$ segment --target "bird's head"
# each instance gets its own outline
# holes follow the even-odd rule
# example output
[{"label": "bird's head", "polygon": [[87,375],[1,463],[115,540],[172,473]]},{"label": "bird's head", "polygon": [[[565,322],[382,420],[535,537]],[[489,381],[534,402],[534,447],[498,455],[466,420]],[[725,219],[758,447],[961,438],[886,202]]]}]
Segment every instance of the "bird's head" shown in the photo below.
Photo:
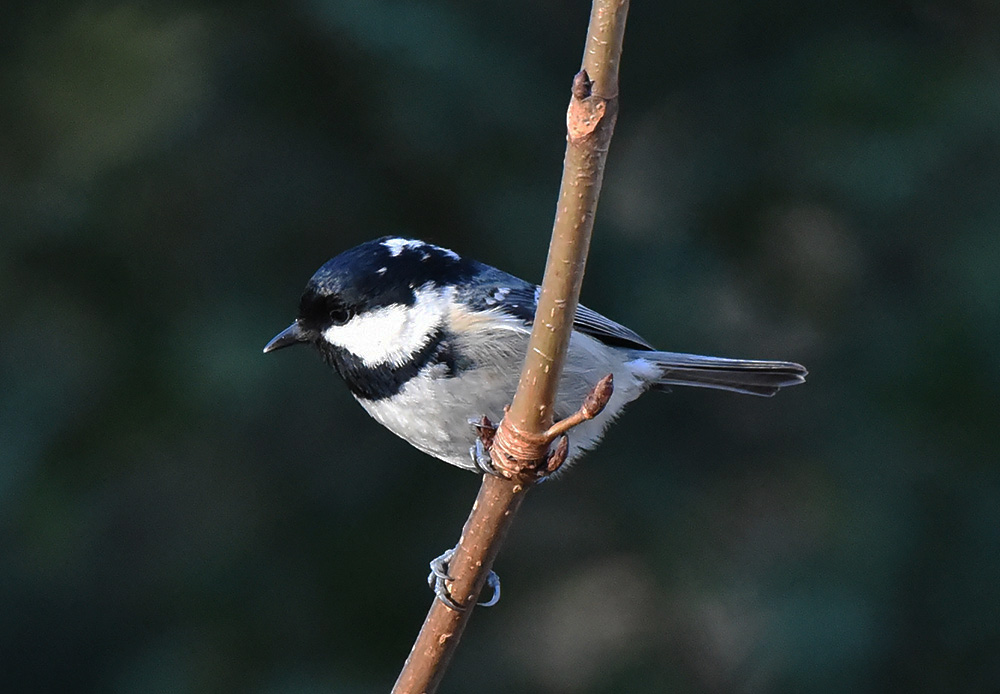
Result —
[{"label": "bird's head", "polygon": [[294,323],[276,336],[264,348],[265,353],[300,343],[312,343],[329,362],[345,352],[369,367],[402,365],[426,345],[441,327],[454,295],[456,286],[465,281],[476,271],[475,263],[463,259],[452,251],[420,241],[395,237],[385,237],[353,247],[328,261],[310,279],[300,300],[298,315]]}]

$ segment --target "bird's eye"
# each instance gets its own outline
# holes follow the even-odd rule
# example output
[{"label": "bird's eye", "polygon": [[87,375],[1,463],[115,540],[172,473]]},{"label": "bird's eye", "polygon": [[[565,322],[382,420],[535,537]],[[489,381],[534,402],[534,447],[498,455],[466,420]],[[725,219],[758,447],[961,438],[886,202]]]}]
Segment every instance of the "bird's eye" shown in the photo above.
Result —
[{"label": "bird's eye", "polygon": [[342,325],[348,322],[351,318],[351,314],[346,307],[338,306],[330,309],[329,314],[329,318],[332,324],[337,325]]}]

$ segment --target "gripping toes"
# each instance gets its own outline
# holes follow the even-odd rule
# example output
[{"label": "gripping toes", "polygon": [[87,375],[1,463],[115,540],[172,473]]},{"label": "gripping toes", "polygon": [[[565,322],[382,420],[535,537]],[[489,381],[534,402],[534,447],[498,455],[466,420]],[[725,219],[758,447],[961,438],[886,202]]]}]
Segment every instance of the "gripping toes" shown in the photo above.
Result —
[{"label": "gripping toes", "polygon": [[434,592],[437,598],[453,610],[458,611],[464,611],[465,607],[457,603],[451,596],[447,585],[447,581],[452,580],[448,573],[448,564],[454,554],[455,549],[449,549],[441,555],[432,560],[429,564],[430,570],[428,577],[428,585]]},{"label": "gripping toes", "polygon": [[[459,612],[464,611],[466,607],[456,602],[450,593],[447,582],[453,580],[448,571],[448,566],[456,550],[450,549],[430,562],[430,572],[428,576],[428,584],[434,592],[437,598],[450,608]],[[486,584],[492,589],[492,595],[489,600],[477,603],[480,607],[489,607],[495,605],[500,599],[500,581],[495,572],[490,571]]]},{"label": "gripping toes", "polygon": [[477,438],[475,444],[470,449],[470,456],[475,467],[482,472],[494,476],[501,476],[494,465],[492,459],[481,438]]},{"label": "gripping toes", "polygon": [[492,445],[496,427],[487,416],[483,415],[480,419],[468,419],[468,423],[476,429],[477,437],[474,444],[470,449],[470,456],[475,467],[482,472],[494,476],[501,476],[493,463],[489,452]]}]

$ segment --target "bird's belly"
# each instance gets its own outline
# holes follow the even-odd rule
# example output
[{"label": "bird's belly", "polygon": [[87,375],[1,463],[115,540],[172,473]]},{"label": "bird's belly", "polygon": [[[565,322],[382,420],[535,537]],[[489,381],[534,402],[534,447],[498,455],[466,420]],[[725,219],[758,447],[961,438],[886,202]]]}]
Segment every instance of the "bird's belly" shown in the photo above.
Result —
[{"label": "bird's belly", "polygon": [[496,424],[502,418],[504,405],[509,404],[516,386],[516,381],[501,374],[485,372],[463,372],[460,384],[449,378],[435,374],[423,373],[412,379],[392,398],[377,400],[357,399],[372,417],[391,431],[425,453],[462,468],[475,469],[469,450],[475,443],[476,429],[468,420],[478,420],[484,415]]},{"label": "bird's belly", "polygon": [[[459,379],[449,378],[440,370],[424,372],[412,379],[393,397],[379,400],[357,399],[371,416],[391,431],[425,453],[462,468],[476,469],[469,451],[475,443],[477,432],[470,420],[478,421],[485,414],[495,425],[502,419],[505,406],[510,404],[517,384],[518,373],[513,370],[473,369],[462,373]],[[615,391],[607,408],[597,417],[574,428],[569,434],[570,447],[567,464],[597,443],[608,425],[627,403],[639,395],[646,386],[620,361],[609,360],[604,366],[615,376]],[[555,417],[559,419],[575,411],[599,376],[569,368],[563,372],[556,400]]]}]

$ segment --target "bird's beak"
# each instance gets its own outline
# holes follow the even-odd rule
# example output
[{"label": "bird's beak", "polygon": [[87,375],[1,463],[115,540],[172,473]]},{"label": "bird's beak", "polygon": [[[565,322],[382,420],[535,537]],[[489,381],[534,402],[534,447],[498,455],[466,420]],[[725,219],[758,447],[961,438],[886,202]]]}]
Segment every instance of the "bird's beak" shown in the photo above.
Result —
[{"label": "bird's beak", "polygon": [[301,342],[308,341],[305,332],[299,326],[297,321],[290,326],[271,339],[263,349],[264,354]]}]

